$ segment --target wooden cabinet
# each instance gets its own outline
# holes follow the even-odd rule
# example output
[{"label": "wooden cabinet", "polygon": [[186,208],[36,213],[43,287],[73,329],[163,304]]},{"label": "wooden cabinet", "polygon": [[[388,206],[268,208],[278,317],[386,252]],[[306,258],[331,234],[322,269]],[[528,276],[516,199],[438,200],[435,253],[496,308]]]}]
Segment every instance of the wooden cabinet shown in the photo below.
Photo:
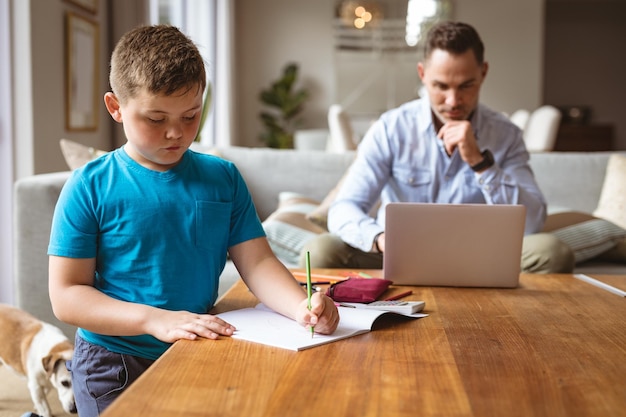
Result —
[{"label": "wooden cabinet", "polygon": [[562,123],[559,128],[554,151],[609,151],[613,150],[613,145],[614,127],[610,124],[593,124],[587,125]]}]

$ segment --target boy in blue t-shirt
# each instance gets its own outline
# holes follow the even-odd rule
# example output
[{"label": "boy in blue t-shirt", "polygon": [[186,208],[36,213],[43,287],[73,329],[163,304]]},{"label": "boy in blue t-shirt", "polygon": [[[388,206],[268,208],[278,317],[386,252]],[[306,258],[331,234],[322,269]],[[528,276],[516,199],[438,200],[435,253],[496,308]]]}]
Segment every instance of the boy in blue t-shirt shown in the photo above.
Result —
[{"label": "boy in blue t-shirt", "polygon": [[214,156],[196,153],[188,149],[198,132],[206,79],[203,60],[192,41],[173,26],[158,25],[135,28],[121,38],[112,55],[110,77],[111,91],[104,95],[105,106],[114,120],[123,124],[127,142],[124,146],[76,170],[64,186],[55,210],[49,247],[49,290],[55,315],[61,320],[78,327],[74,356],[70,364],[78,412],[81,417],[97,416],[176,340],[230,336],[236,328],[219,318],[208,314],[216,299],[219,278],[229,254],[246,284],[261,302],[278,312],[322,333],[334,333],[340,318],[332,299],[315,293],[310,312],[305,294],[289,272],[274,256],[268,244],[247,187],[234,164]]}]

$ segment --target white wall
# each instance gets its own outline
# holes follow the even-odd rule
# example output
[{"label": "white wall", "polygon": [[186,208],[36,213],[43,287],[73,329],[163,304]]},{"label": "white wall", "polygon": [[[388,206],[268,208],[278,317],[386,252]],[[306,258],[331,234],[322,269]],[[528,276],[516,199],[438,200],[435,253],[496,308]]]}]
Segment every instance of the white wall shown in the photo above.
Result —
[{"label": "white wall", "polygon": [[261,109],[258,94],[281,75],[283,67],[289,62],[297,62],[300,66],[300,82],[311,91],[311,98],[306,107],[306,118],[304,127],[325,126],[327,108],[332,100],[333,87],[332,46],[332,21],[334,0],[237,0],[235,7],[236,46],[235,65],[237,72],[235,78],[236,92],[235,115],[237,127],[233,137],[239,138],[238,144],[253,146],[261,145],[258,138],[261,129],[258,114]]},{"label": "white wall", "polygon": [[489,62],[490,68],[481,95],[481,100],[492,108],[510,113],[520,108],[533,109],[539,106],[542,102],[544,56],[543,55],[544,11],[545,0],[464,0],[455,2],[455,19],[472,24],[479,32],[485,45],[485,59]]},{"label": "white wall", "polygon": [[[303,128],[326,127],[326,111],[335,99],[332,23],[334,0],[307,1],[303,0],[237,0],[236,5],[237,100],[238,134],[240,145],[259,146],[258,135],[262,128],[258,116],[261,107],[257,94],[279,76],[282,66],[290,60],[300,64],[303,85],[312,90],[313,96],[305,110]],[[490,71],[482,92],[482,100],[493,108],[510,113],[519,108],[536,108],[541,102],[542,96],[544,0],[463,0],[455,2],[454,19],[468,22],[476,27],[486,44],[486,58],[490,64]],[[416,71],[415,65],[410,65],[411,71]],[[407,86],[407,90],[415,90],[414,86]],[[386,99],[378,97],[384,104]]]},{"label": "white wall", "polygon": [[111,149],[111,124],[100,100],[98,129],[94,131],[72,132],[65,130],[65,23],[66,12],[72,12],[98,23],[99,33],[98,93],[101,97],[107,89],[108,42],[107,3],[100,0],[97,14],[91,14],[68,2],[60,0],[13,0],[14,9],[13,24],[14,32],[13,49],[14,53],[15,101],[16,174],[18,178],[36,173],[53,172],[67,169],[59,147],[59,138],[66,138],[103,149]]}]

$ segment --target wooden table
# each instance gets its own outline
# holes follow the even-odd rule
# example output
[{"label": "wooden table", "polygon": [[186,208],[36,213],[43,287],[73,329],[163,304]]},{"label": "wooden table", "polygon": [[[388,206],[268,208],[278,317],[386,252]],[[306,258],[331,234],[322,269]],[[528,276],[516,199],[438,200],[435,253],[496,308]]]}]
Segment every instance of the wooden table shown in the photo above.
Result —
[{"label": "wooden table", "polygon": [[[566,275],[522,275],[518,289],[493,289],[426,287],[412,287],[413,294],[406,299],[425,300],[429,317],[417,320],[382,316],[372,332],[300,352],[295,352],[228,338],[218,340],[178,341],[104,413],[103,417],[124,416],[266,416],[421,416],[550,416],[626,416],[626,299]],[[254,305],[257,301],[240,281],[217,305],[215,311],[225,311]],[[609,284],[626,289],[626,276],[593,276]]]}]

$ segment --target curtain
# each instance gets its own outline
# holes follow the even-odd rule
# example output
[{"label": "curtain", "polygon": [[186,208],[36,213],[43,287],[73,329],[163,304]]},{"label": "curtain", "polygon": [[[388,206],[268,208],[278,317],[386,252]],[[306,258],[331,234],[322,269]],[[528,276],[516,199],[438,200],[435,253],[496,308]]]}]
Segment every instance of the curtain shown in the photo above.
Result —
[{"label": "curtain", "polygon": [[3,239],[3,243],[0,248],[0,303],[13,304],[13,247],[12,224],[13,185],[14,177],[13,153],[12,104],[11,67],[12,63],[10,29],[11,29],[9,0],[0,0],[0,92],[0,150],[0,235]]}]

